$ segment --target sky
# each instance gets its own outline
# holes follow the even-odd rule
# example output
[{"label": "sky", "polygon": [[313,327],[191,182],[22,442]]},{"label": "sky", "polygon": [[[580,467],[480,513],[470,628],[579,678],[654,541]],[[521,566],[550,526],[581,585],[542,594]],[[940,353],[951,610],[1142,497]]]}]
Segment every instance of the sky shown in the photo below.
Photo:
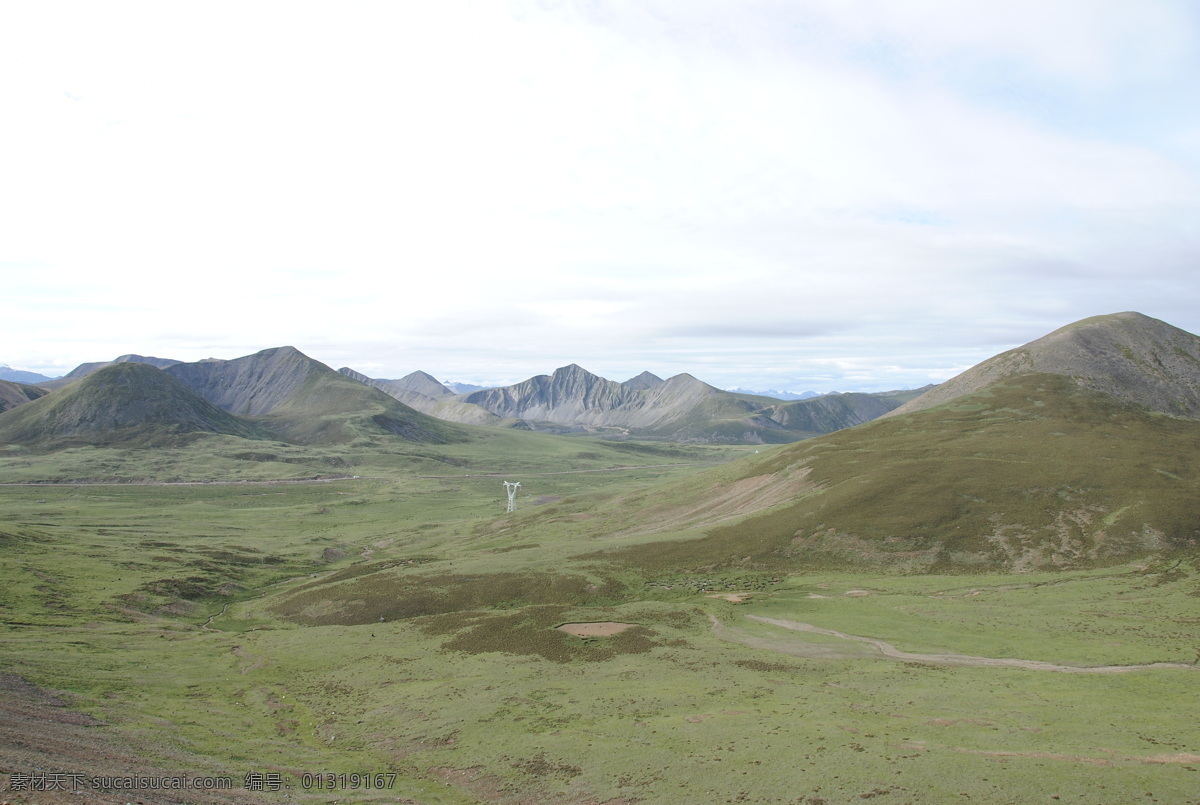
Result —
[{"label": "sky", "polygon": [[938,383],[987,358],[1084,317],[1132,309],[1200,333],[1200,7],[1192,0],[521,0],[409,2],[76,2],[0,0],[0,363],[49,375],[128,353],[178,359],[233,358],[287,344],[329,365],[390,379],[421,369],[443,380],[501,386],[572,363],[619,382],[647,370],[664,377],[685,372],[724,388],[873,391]]}]

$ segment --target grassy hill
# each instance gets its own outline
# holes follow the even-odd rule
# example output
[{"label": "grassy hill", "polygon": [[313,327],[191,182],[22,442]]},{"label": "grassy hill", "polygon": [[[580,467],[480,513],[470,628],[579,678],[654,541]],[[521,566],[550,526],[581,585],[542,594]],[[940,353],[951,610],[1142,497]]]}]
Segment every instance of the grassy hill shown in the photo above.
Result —
[{"label": "grassy hill", "polygon": [[134,362],[122,362],[108,365],[88,374],[76,383],[40,397],[0,415],[0,444],[13,444],[45,450],[81,445],[104,446],[165,446],[179,443],[202,433],[221,434],[249,439],[267,438],[264,430],[229,414],[204,400],[178,380],[147,364]]},{"label": "grassy hill", "polygon": [[1074,384],[1159,413],[1200,419],[1200,337],[1135,311],[1086,318],[1065,326],[1041,338],[988,359],[894,411],[890,416],[920,410],[975,392],[1003,379],[1034,373],[1051,373],[1071,378]]},{"label": "grassy hill", "polygon": [[[1021,571],[1101,565],[1125,559],[1195,550],[1200,534],[1193,501],[1200,490],[1200,423],[1161,416],[1079,387],[1061,375],[1035,374],[1013,378],[939,407],[875,422],[787,447],[743,463],[736,475],[722,477],[718,485],[756,490],[792,481],[793,493],[785,499],[764,498],[755,513],[731,523],[697,521],[695,528],[707,527],[707,536],[697,540],[649,543],[615,552],[614,556],[641,568],[697,569],[709,567],[790,570],[813,566],[919,572],[958,572],[974,569]],[[656,496],[680,511],[698,507],[711,490],[695,481],[693,497],[681,489]]]}]

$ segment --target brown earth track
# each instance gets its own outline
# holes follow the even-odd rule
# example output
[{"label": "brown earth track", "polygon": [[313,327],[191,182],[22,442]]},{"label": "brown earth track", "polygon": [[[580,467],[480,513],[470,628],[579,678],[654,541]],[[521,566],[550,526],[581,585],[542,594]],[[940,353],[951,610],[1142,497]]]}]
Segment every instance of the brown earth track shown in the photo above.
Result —
[{"label": "brown earth track", "polygon": [[[970,667],[1003,667],[1052,672],[1108,674],[1151,669],[1176,669],[1200,671],[1200,666],[1178,663],[1153,663],[1141,665],[1077,666],[1062,665],[1040,661],[1009,658],[992,658],[950,653],[928,654],[905,652],[884,641],[873,638],[847,634],[801,622],[751,615],[746,615],[748,619],[791,630],[831,636],[872,646],[884,657],[911,662]],[[836,652],[830,653],[828,645],[814,645],[812,653],[802,656],[825,657],[836,656]],[[729,633],[715,616],[710,616],[715,633],[730,639]],[[757,643],[756,647],[771,648]],[[797,652],[780,652],[792,654]]]}]

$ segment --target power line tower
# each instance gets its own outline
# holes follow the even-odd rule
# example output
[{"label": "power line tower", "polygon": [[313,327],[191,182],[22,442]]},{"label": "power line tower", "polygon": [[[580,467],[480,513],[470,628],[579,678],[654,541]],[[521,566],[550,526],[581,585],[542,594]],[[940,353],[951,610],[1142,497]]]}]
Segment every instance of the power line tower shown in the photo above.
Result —
[{"label": "power line tower", "polygon": [[511,482],[505,481],[504,484],[506,488],[508,498],[507,509],[507,513],[511,513],[515,511],[516,505],[516,499],[517,489],[521,486],[520,482]]}]

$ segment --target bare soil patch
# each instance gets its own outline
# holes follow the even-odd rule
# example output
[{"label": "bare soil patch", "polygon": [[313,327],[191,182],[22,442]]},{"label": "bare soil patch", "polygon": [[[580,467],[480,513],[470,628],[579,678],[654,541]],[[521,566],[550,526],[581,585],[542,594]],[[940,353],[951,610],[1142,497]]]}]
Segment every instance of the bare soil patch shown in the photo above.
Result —
[{"label": "bare soil patch", "polygon": [[692,502],[678,505],[656,505],[639,511],[637,521],[639,525],[613,534],[619,536],[677,530],[698,524],[713,526],[748,514],[752,514],[795,499],[803,493],[815,488],[815,484],[807,480],[811,468],[793,472],[783,471],[744,479],[728,484],[715,484],[698,498],[704,501],[700,506]]},{"label": "bare soil patch", "polygon": [[578,637],[605,637],[617,634],[637,625],[631,623],[609,622],[582,622],[562,624],[554,628]]},{"label": "bare soil patch", "polygon": [[752,598],[752,593],[744,592],[738,592],[734,593],[718,593],[706,594],[706,597],[715,599],[724,600],[728,602],[737,604],[742,603]]}]

